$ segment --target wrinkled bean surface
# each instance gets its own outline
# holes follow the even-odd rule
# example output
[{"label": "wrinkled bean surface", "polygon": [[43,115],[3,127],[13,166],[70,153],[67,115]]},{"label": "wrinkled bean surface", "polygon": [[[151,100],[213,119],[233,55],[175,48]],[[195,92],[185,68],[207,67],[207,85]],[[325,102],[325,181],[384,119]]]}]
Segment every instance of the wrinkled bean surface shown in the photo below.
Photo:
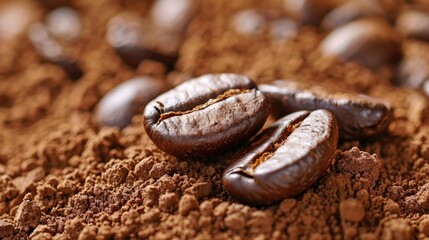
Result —
[{"label": "wrinkled bean surface", "polygon": [[147,105],[144,112],[144,125],[147,133],[154,143],[162,150],[173,155],[181,157],[209,157],[213,154],[220,153],[250,138],[262,127],[269,113],[270,105],[269,98],[259,91],[253,81],[246,77],[235,74],[215,74],[206,75],[190,80],[159,96]]},{"label": "wrinkled bean surface", "polygon": [[312,185],[327,171],[335,154],[338,138],[338,127],[334,116],[327,110],[317,110],[313,112],[303,111],[296,112],[282,118],[254,138],[244,150],[233,156],[232,162],[225,171],[223,177],[223,184],[230,195],[235,199],[241,202],[253,205],[267,205],[275,203],[285,198],[294,197]]},{"label": "wrinkled bean surface", "polygon": [[270,96],[272,101],[272,108],[275,116],[279,117],[295,111],[306,110],[327,109],[335,115],[339,125],[341,138],[347,140],[371,137],[382,133],[388,125],[392,117],[391,107],[388,103],[381,100],[364,95],[341,91],[331,86],[327,86],[319,84],[310,84],[287,80],[277,80],[269,84],[260,85],[260,90]]}]

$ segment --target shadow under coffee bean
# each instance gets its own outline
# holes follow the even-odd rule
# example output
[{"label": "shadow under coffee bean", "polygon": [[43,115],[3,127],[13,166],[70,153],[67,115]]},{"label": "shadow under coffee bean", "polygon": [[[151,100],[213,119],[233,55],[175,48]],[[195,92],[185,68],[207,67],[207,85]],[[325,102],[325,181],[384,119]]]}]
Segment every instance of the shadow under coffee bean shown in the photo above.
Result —
[{"label": "shadow under coffee bean", "polygon": [[285,198],[293,197],[305,190],[318,180],[328,169],[335,155],[338,139],[338,127],[335,118],[328,110],[317,110],[312,112],[304,111],[295,112],[279,120],[254,138],[246,149],[233,156],[232,162],[226,169],[223,176],[223,185],[233,198],[245,203],[253,205],[267,205],[275,203]]},{"label": "shadow under coffee bean", "polygon": [[338,122],[340,130],[340,137],[345,140],[349,140],[372,137],[380,134],[386,129],[392,118],[392,110],[389,104],[384,101],[364,95],[346,92],[334,89],[334,86],[326,86],[319,84],[311,84],[288,80],[277,80],[269,84],[258,85],[260,90],[270,96],[274,116],[278,118],[292,112],[303,110],[309,110],[326,109],[334,114]]},{"label": "shadow under coffee bean", "polygon": [[258,132],[265,122],[270,112],[270,105],[269,98],[259,91],[253,81],[244,76],[236,74],[209,74],[190,80],[159,96],[147,105],[144,112],[144,126],[148,135],[161,150],[179,157],[207,157],[227,150],[248,139]]}]

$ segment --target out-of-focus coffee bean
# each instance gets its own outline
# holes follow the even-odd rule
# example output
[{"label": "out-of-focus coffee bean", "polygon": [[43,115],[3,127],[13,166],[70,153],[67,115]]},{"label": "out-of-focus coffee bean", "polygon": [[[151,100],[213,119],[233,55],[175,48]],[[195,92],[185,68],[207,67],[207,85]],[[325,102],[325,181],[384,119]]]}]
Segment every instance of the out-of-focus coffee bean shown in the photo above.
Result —
[{"label": "out-of-focus coffee bean", "polygon": [[319,25],[324,16],[331,10],[337,6],[344,2],[344,0],[298,0],[300,1],[294,0],[284,0],[284,8],[287,14],[294,19],[304,24],[308,24]]},{"label": "out-of-focus coffee bean", "polygon": [[151,9],[150,16],[152,21],[155,25],[168,31],[176,32],[180,32],[180,33],[184,31],[194,15],[195,9],[196,8],[194,0],[157,0]]},{"label": "out-of-focus coffee bean", "polygon": [[326,30],[331,30],[360,18],[371,17],[385,17],[382,9],[377,3],[372,0],[351,0],[336,8],[327,14],[323,20],[322,27]]},{"label": "out-of-focus coffee bean", "polygon": [[231,23],[235,31],[240,34],[247,35],[257,34],[262,33],[263,30],[266,24],[266,20],[264,16],[259,12],[257,10],[251,9],[246,9],[248,10],[243,10],[236,13],[232,16]]},{"label": "out-of-focus coffee bean", "polygon": [[389,21],[392,23],[394,22],[394,21],[398,16],[404,7],[405,5],[405,1],[403,0],[372,0],[376,3],[382,8],[384,13]]},{"label": "out-of-focus coffee bean", "polygon": [[397,61],[401,55],[401,38],[400,34],[390,27],[388,23],[380,19],[361,19],[347,24],[341,27],[336,29],[326,36],[324,40],[320,44],[319,49],[324,56],[335,56],[347,61],[354,61],[370,68],[376,68],[385,64]]},{"label": "out-of-focus coffee bean", "polygon": [[401,13],[397,19],[396,24],[396,28],[403,34],[408,37],[416,38],[424,40],[429,41],[429,13],[421,11],[413,10],[408,10]]},{"label": "out-of-focus coffee bean", "polygon": [[83,74],[76,60],[72,57],[66,54],[64,49],[61,45],[49,32],[46,26],[41,23],[33,23],[29,28],[28,32],[28,36],[31,42],[35,48],[37,52],[42,58],[46,60],[54,63],[62,67],[65,72],[70,76],[75,79],[79,79]]},{"label": "out-of-focus coffee bean", "polygon": [[166,82],[161,79],[146,76],[146,77],[141,76],[126,81],[114,88],[102,98],[96,108],[95,116],[96,120],[100,125],[115,126],[123,128],[130,124],[133,116],[139,113],[142,113],[147,103],[163,92],[167,90]]},{"label": "out-of-focus coffee bean", "polygon": [[138,16],[137,14],[127,12],[118,14],[109,21],[107,32],[107,39],[109,43],[116,51],[125,63],[135,68],[138,66],[141,61],[148,59],[162,62],[171,68],[174,64],[177,58],[178,50],[180,46],[182,35],[170,31],[166,31],[153,25],[152,23]]},{"label": "out-of-focus coffee bean", "polygon": [[46,17],[46,24],[51,34],[60,39],[64,39],[70,41],[76,40],[80,36],[81,32],[81,21],[79,13],[75,10],[71,8],[67,7],[62,7],[57,9],[56,9],[49,13]]},{"label": "out-of-focus coffee bean", "polygon": [[10,41],[15,39],[19,35],[25,33],[25,32],[30,24],[37,21],[41,19],[42,15],[39,7],[30,1],[24,0],[15,0],[11,1],[5,1],[0,4],[0,41]]},{"label": "out-of-focus coffee bean", "polygon": [[299,27],[297,23],[289,19],[287,19],[283,18],[283,19],[274,20],[274,21],[270,23],[270,35],[273,40],[278,41],[282,41],[287,40],[296,36],[299,30]]},{"label": "out-of-focus coffee bean", "polygon": [[428,59],[422,56],[414,56],[412,57],[405,57],[401,62],[398,67],[396,83],[400,86],[408,87],[417,89],[422,87],[429,79],[429,64]]},{"label": "out-of-focus coffee bean", "polygon": [[70,0],[37,0],[41,5],[47,8],[52,9],[57,8],[63,6],[67,6],[71,5],[72,1]]},{"label": "out-of-focus coffee bean", "polygon": [[245,76],[234,74],[207,74],[183,83],[156,98],[147,105],[144,111],[144,126],[148,135],[160,149],[170,154],[180,157],[208,157],[214,154],[220,154],[250,138],[262,127],[268,116],[270,108],[270,103],[268,97],[258,91],[254,82]]}]

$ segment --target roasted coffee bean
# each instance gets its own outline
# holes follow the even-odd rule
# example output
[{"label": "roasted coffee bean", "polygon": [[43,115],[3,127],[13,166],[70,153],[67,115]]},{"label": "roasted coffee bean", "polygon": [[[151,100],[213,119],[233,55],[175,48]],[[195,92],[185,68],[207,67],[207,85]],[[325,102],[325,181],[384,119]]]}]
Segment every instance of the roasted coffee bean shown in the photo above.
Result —
[{"label": "roasted coffee bean", "polygon": [[429,41],[429,14],[425,12],[421,11],[413,10],[409,10],[400,14],[400,15],[397,19],[396,24],[396,28],[403,34],[408,37],[418,38],[424,40]]},{"label": "roasted coffee bean", "polygon": [[174,32],[164,30],[155,26],[147,20],[141,18],[137,15],[132,13],[121,13],[111,19],[108,24],[107,37],[108,42],[116,51],[125,63],[135,68],[139,65],[140,62],[147,59],[161,62],[172,68],[177,58],[178,51],[181,41],[182,36]]},{"label": "roasted coffee bean", "polygon": [[422,56],[414,56],[412,57],[407,57],[402,60],[398,68],[396,82],[398,86],[408,87],[417,89],[422,88],[424,84],[429,81],[429,58]]},{"label": "roasted coffee bean", "polygon": [[236,13],[232,16],[231,23],[234,29],[237,33],[245,35],[260,34],[264,28],[266,24],[266,21],[264,16],[256,10],[252,9],[248,9],[246,10],[240,11]]},{"label": "roasted coffee bean", "polygon": [[46,25],[50,33],[54,35],[56,38],[63,39],[68,41],[72,41],[78,39],[81,33],[81,21],[79,13],[75,10],[71,8],[67,7],[63,7],[56,9],[49,13],[46,17]]},{"label": "roasted coffee bean", "polygon": [[41,19],[42,15],[41,10],[37,5],[30,1],[24,0],[15,0],[13,1],[4,1],[0,3],[0,41],[11,41],[21,34],[25,33],[29,25],[34,22]]},{"label": "roasted coffee bean", "polygon": [[95,115],[96,120],[100,125],[115,126],[123,128],[130,124],[133,116],[142,112],[147,104],[153,99],[168,89],[164,80],[145,76],[139,76],[126,81],[114,88],[102,98],[96,108]]},{"label": "roasted coffee bean", "polygon": [[351,0],[340,6],[339,6],[327,14],[324,18],[322,22],[322,27],[326,30],[331,30],[350,22],[351,22],[357,19],[368,17],[378,17],[382,18],[385,17],[383,10],[379,4],[372,0]]},{"label": "roasted coffee bean", "polygon": [[303,24],[308,24],[319,25],[324,16],[331,10],[343,2],[343,0],[302,0],[298,1],[294,0],[284,0],[284,8],[287,14],[291,17]]},{"label": "roasted coffee bean", "polygon": [[392,115],[391,108],[389,104],[381,100],[364,95],[360,95],[343,91],[332,86],[305,83],[294,81],[278,80],[268,84],[259,85],[260,90],[270,96],[272,104],[273,113],[275,117],[280,117],[292,112],[303,110],[311,110],[324,109],[328,110],[334,114],[339,124],[341,138],[347,140],[366,138],[378,135],[384,131],[390,122]]},{"label": "roasted coffee bean", "polygon": [[35,48],[37,52],[42,58],[46,60],[54,63],[62,67],[65,72],[71,77],[75,79],[79,79],[83,74],[76,60],[70,56],[65,53],[64,49],[61,45],[49,32],[47,28],[44,24],[40,23],[35,23],[30,26],[28,33],[29,38]]},{"label": "roasted coffee bean", "polygon": [[71,5],[72,1],[70,0],[37,0],[41,5],[45,7],[50,9],[57,8],[63,6],[67,6]]},{"label": "roasted coffee bean", "polygon": [[159,96],[147,105],[144,112],[144,125],[147,133],[154,143],[163,151],[179,157],[209,157],[213,154],[221,153],[250,138],[262,127],[269,114],[270,105],[269,98],[257,90],[255,83],[247,77],[236,74],[209,74],[188,81]]},{"label": "roasted coffee bean", "polygon": [[270,23],[270,34],[271,38],[275,41],[279,41],[279,42],[287,40],[292,38],[296,36],[299,30],[299,27],[297,23],[289,19],[288,19],[282,18],[284,19],[278,19]]},{"label": "roasted coffee bean", "polygon": [[151,9],[150,15],[153,23],[158,27],[163,28],[164,30],[181,33],[184,32],[187,26],[191,20],[194,14],[195,10],[195,4],[194,0],[157,0]]},{"label": "roasted coffee bean", "polygon": [[398,60],[401,54],[401,50],[400,46],[401,40],[400,34],[390,27],[388,23],[380,19],[360,19],[345,25],[331,32],[321,43],[319,47],[320,50],[323,55],[340,57],[345,60],[355,61],[369,68],[376,68],[382,65],[390,63]]},{"label": "roasted coffee bean", "polygon": [[227,167],[223,175],[223,185],[231,196],[238,201],[252,205],[267,205],[275,203],[285,198],[295,197],[315,183],[328,169],[335,155],[338,139],[338,128],[335,118],[328,110],[317,110],[312,112],[304,111],[296,112],[280,119],[253,139],[247,148],[233,156],[231,164]]}]

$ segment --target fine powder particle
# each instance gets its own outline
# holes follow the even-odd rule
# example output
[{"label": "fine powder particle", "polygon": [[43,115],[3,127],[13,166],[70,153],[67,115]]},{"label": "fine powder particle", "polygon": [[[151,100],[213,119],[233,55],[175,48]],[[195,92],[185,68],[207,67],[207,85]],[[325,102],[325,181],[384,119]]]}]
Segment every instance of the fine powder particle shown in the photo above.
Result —
[{"label": "fine powder particle", "polygon": [[[339,62],[334,59],[324,59],[315,51],[324,34],[312,27],[304,27],[293,37],[281,41],[272,39],[267,25],[253,35],[240,35],[230,24],[231,17],[240,10],[259,9],[282,16],[282,1],[208,0],[201,4],[186,34],[175,69],[164,76],[165,68],[149,61],[143,62],[136,71],[123,63],[105,39],[106,27],[109,19],[121,10],[137,11],[143,16],[148,16],[149,5],[155,1],[68,1],[82,15],[82,34],[69,49],[76,54],[85,75],[74,83],[57,65],[46,62],[39,58],[25,35],[18,36],[16,40],[0,44],[0,165],[0,239],[9,239],[273,239],[424,239],[429,237],[429,116],[429,100],[419,91],[391,86],[394,70],[388,68],[373,72],[354,63]],[[285,199],[274,206],[258,208],[241,204],[231,199],[221,184],[222,174],[234,149],[222,156],[210,156],[200,161],[176,158],[160,151],[147,136],[142,125],[142,114],[137,114],[129,126],[121,130],[109,127],[99,127],[93,123],[94,108],[102,97],[121,82],[141,74],[163,77],[173,86],[201,74],[231,72],[247,75],[259,83],[266,83],[276,79],[295,79],[303,81],[319,81],[352,91],[377,97],[392,103],[394,117],[385,134],[377,138],[350,142],[340,142],[335,160],[327,173],[310,188],[294,198]],[[428,46],[428,43],[405,40],[407,46]]]}]

